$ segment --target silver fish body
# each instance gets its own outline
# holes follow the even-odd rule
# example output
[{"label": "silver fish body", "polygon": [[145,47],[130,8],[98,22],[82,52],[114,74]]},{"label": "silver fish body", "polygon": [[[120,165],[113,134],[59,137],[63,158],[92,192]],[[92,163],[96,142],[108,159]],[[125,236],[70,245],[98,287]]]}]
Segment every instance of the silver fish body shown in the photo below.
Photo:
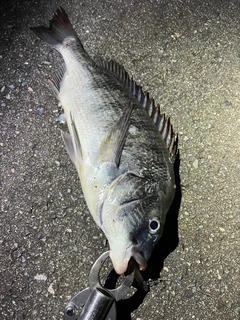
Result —
[{"label": "silver fish body", "polygon": [[127,270],[129,260],[133,257],[138,264],[140,269],[145,269],[153,248],[156,243],[161,236],[167,212],[175,194],[175,185],[173,165],[177,150],[176,138],[169,121],[161,114],[148,94],[144,95],[141,88],[132,81],[122,67],[113,62],[95,61],[91,59],[84,49],[64,10],[60,8],[50,22],[49,28],[43,27],[31,28],[38,36],[61,53],[65,62],[57,74],[50,81],[63,107],[70,133],[62,133],[63,139],[70,157],[77,169],[85,198],[89,209],[95,221],[105,234],[109,242],[110,248],[110,257],[117,273],[122,274]]}]

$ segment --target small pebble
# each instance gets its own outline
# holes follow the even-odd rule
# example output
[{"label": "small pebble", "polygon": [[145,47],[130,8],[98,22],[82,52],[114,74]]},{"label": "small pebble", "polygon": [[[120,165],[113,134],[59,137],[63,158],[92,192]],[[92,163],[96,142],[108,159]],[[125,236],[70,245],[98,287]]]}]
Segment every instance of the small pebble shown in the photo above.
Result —
[{"label": "small pebble", "polygon": [[38,109],[37,107],[37,114],[40,115],[40,116],[44,114],[44,108],[43,107],[39,107]]},{"label": "small pebble", "polygon": [[196,159],[193,163],[193,167],[196,169],[198,169],[198,159]]},{"label": "small pebble", "polygon": [[37,239],[39,239],[39,240],[43,238],[43,234],[40,232],[38,232],[37,235]]},{"label": "small pebble", "polygon": [[47,276],[44,274],[36,274],[38,275],[34,276],[34,279],[38,281],[46,281],[47,280]]},{"label": "small pebble", "polygon": [[217,270],[217,274],[218,280],[221,280],[222,278],[219,272],[219,270]]},{"label": "small pebble", "polygon": [[52,282],[48,288],[48,292],[53,295],[55,294],[55,292],[53,288],[53,285]]},{"label": "small pebble", "polygon": [[57,120],[61,123],[64,124],[66,123],[66,118],[64,114],[60,114]]},{"label": "small pebble", "polygon": [[14,251],[18,249],[18,243],[14,243],[14,244],[12,248],[13,252]]}]

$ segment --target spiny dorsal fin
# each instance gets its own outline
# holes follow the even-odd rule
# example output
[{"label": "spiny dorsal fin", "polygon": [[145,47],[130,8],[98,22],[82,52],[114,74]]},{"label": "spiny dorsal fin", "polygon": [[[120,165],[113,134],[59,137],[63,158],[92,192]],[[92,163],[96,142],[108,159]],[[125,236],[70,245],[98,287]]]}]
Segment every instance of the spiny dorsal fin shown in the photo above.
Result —
[{"label": "spiny dorsal fin", "polygon": [[130,118],[134,107],[134,103],[129,103],[128,107],[127,107],[119,120],[111,130],[104,137],[100,147],[100,161],[102,162],[107,161],[115,163],[116,167],[119,167],[121,157],[122,153],[125,143],[128,131],[130,124]]},{"label": "spiny dorsal fin", "polygon": [[129,77],[128,73],[123,66],[112,60],[108,61],[99,58],[94,61],[99,65],[103,67],[107,70],[115,75],[130,91],[138,100],[150,116],[157,127],[167,145],[170,154],[174,161],[177,153],[177,134],[173,130],[172,126],[170,122],[170,118],[166,118],[165,115],[160,113],[160,107],[158,103],[156,107],[154,99],[150,98],[149,93],[144,93],[141,86],[137,85],[133,79]]}]

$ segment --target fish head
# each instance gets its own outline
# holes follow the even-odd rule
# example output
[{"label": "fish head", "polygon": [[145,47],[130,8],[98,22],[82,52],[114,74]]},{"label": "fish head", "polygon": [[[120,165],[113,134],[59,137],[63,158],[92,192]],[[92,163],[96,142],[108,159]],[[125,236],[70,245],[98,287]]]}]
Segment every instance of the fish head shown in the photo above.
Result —
[{"label": "fish head", "polygon": [[101,209],[101,227],[105,234],[108,240],[110,248],[110,256],[115,270],[118,274],[122,274],[126,272],[128,268],[129,261],[133,258],[137,264],[140,270],[145,270],[147,266],[147,262],[155,245],[160,238],[162,234],[166,213],[162,205],[161,196],[156,183],[151,184],[146,180],[131,173],[128,173],[118,178],[111,186],[108,191]]},{"label": "fish head", "polygon": [[[110,256],[115,270],[118,274],[122,274],[127,271],[130,260],[133,259],[141,271],[145,270],[147,266],[147,262],[151,255],[154,246],[160,238],[162,233],[163,225],[161,222],[161,217],[155,215],[152,219],[148,217],[144,218],[141,218],[141,221],[134,223],[131,218],[139,216],[140,210],[142,210],[142,217],[146,212],[140,204],[140,203],[129,204],[124,208],[124,212],[118,211],[118,219],[113,221],[114,228],[113,226],[107,236],[110,247]],[[133,215],[127,218],[126,214]],[[123,213],[126,217],[121,218]]]}]

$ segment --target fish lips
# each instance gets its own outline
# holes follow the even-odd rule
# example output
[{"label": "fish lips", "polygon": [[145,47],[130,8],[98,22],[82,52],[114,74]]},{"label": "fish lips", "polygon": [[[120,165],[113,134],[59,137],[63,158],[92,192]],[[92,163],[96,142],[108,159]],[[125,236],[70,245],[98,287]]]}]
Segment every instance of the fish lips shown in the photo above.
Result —
[{"label": "fish lips", "polygon": [[144,257],[138,244],[134,243],[131,243],[126,249],[122,258],[120,255],[120,251],[116,249],[110,248],[110,257],[112,261],[115,270],[119,275],[123,274],[128,271],[129,265],[130,260],[131,264],[130,269],[135,269],[136,267],[140,270],[145,270],[147,266],[147,263]]}]

